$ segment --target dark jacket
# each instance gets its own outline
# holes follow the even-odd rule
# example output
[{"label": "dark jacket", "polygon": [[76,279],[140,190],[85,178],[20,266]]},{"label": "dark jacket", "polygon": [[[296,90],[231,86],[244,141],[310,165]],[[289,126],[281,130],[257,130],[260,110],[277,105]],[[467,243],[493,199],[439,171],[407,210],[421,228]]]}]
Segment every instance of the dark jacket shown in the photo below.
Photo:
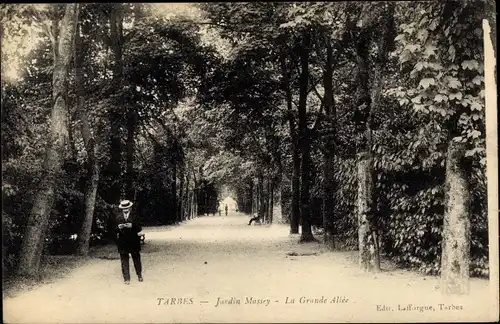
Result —
[{"label": "dark jacket", "polygon": [[[133,210],[132,209],[127,220],[125,220],[123,213],[120,209],[116,214],[115,221],[115,230],[117,234],[116,241],[119,253],[128,253],[137,252],[141,250],[140,238],[137,234],[143,230]],[[118,226],[120,224],[124,224],[127,223],[132,223],[132,227],[119,229]]]}]

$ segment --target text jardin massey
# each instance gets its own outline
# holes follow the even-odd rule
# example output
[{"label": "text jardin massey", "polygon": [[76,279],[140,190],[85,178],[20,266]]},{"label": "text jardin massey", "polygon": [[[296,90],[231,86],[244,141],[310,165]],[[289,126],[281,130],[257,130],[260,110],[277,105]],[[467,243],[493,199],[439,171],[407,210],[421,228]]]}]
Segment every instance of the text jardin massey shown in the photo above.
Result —
[{"label": "text jardin massey", "polygon": [[346,303],[350,300],[344,296],[338,296],[326,298],[324,295],[319,298],[309,298],[303,296],[299,298],[285,297],[285,300],[273,300],[270,298],[262,298],[248,297],[248,296],[242,299],[234,297],[224,298],[218,297],[216,302],[215,307],[218,307],[224,305],[242,305],[251,304],[268,306],[272,303],[277,303],[284,302],[284,304],[339,304]]}]

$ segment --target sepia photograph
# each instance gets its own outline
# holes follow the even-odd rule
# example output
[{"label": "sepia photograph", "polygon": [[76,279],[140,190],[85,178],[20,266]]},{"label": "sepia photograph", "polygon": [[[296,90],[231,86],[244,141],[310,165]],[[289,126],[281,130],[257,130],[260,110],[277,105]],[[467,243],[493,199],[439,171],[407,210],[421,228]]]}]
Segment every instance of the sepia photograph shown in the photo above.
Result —
[{"label": "sepia photograph", "polygon": [[360,323],[499,322],[499,254],[496,2],[491,0],[446,1],[220,2],[152,3],[0,3],[1,72],[2,245],[3,323]]}]

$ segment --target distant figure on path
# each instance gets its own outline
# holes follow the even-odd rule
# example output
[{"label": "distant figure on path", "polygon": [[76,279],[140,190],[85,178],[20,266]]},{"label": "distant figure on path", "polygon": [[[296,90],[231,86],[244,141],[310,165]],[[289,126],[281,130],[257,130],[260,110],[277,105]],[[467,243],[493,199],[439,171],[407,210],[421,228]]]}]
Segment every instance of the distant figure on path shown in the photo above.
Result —
[{"label": "distant figure on path", "polygon": [[129,254],[131,254],[137,276],[139,281],[143,282],[142,272],[142,268],[140,252],[141,248],[140,239],[142,228],[136,219],[136,215],[131,212],[132,202],[128,200],[122,200],[119,206],[121,212],[117,215],[116,219],[118,231],[117,236],[117,245],[121,261],[122,272],[125,284],[129,284],[130,282]]},{"label": "distant figure on path", "polygon": [[225,216],[227,216],[228,211],[228,207],[226,203],[225,208]]}]

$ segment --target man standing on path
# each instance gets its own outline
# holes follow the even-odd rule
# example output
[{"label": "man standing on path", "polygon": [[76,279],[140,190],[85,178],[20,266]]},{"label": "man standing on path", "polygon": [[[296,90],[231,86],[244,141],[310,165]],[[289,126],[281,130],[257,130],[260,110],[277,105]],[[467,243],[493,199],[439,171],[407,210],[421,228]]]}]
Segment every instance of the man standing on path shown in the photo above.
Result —
[{"label": "man standing on path", "polygon": [[227,216],[228,211],[228,207],[226,203],[225,208],[225,216]]},{"label": "man standing on path", "polygon": [[129,254],[131,254],[137,276],[139,281],[143,282],[142,273],[142,267],[140,253],[141,248],[140,239],[142,228],[137,220],[135,215],[131,212],[132,202],[128,200],[124,200],[120,202],[119,208],[121,211],[116,218],[118,232],[117,235],[117,245],[120,256],[122,272],[125,283],[127,286],[130,282]]}]

